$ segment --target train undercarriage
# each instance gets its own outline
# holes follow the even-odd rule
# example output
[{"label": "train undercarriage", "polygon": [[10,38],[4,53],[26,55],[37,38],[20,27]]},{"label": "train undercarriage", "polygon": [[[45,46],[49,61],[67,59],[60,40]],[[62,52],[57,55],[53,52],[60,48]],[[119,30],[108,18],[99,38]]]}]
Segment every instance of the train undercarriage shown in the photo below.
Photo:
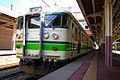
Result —
[{"label": "train undercarriage", "polygon": [[25,59],[26,60],[21,59],[19,65],[20,71],[23,71],[34,77],[41,77],[47,74],[56,70],[57,69],[58,69],[63,66],[69,63],[71,61],[69,60],[59,61],[55,61],[53,58],[50,62],[47,58],[46,60],[41,59],[37,60]]}]

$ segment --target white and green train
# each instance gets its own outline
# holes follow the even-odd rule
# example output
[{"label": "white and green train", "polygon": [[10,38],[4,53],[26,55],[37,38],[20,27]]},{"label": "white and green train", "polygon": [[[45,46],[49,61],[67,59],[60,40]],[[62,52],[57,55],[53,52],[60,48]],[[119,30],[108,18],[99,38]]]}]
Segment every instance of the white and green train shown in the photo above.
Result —
[{"label": "white and green train", "polygon": [[[45,12],[47,13],[39,12],[41,13],[32,12],[23,16],[18,17],[18,27],[19,27],[17,31],[16,47],[17,57],[18,57],[22,60],[20,60],[20,65],[22,70],[27,72],[29,73],[33,73],[28,71],[31,71],[29,70],[26,71],[27,67],[23,67],[24,64],[24,66],[28,64],[29,64],[29,66],[32,66],[34,63],[34,71],[35,69],[35,64],[38,68],[38,64],[40,67],[45,61],[45,64],[49,64],[48,63],[53,61],[53,63],[56,62],[64,62],[79,56],[88,52],[92,50],[93,48],[93,43],[92,39],[88,36],[78,22],[73,16],[70,12],[64,11],[58,11],[54,12]],[[37,72],[34,72],[34,74],[37,74]],[[33,63],[31,64],[28,63]],[[45,68],[45,65],[44,66]]]}]

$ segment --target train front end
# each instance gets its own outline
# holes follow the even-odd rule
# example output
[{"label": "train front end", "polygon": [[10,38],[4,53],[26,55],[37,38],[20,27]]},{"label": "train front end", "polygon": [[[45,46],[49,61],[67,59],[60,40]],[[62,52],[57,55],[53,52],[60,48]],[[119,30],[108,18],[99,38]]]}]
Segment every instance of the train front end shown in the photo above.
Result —
[{"label": "train front end", "polygon": [[30,9],[31,11],[23,16],[18,17],[18,23],[17,21],[18,25],[17,23],[18,27],[16,37],[16,56],[20,58],[22,59],[20,60],[31,59],[40,59],[41,55],[41,38],[42,40],[41,35],[41,30],[42,32],[41,27],[41,13],[39,12],[35,12],[36,8],[35,10],[31,9]]},{"label": "train front end", "polygon": [[57,12],[49,13],[49,12],[45,14],[44,19],[44,25],[43,40],[43,45],[44,57],[42,57],[46,60],[50,60],[49,61],[53,60],[56,61],[61,60],[65,60],[69,58],[69,54],[67,54],[71,52],[69,52],[70,40],[68,35],[69,33],[68,25],[69,26],[68,18],[69,18],[67,13],[63,12]]},{"label": "train front end", "polygon": [[[47,73],[46,68],[45,71],[42,70],[44,70],[42,66],[43,64],[43,57],[42,59],[43,53],[42,42],[43,36],[42,38],[43,30],[43,19],[42,12],[40,11],[36,11],[40,9],[32,8],[31,8],[29,13],[26,14],[22,16],[18,17],[18,26],[19,26],[17,30],[16,41],[16,56],[20,58],[19,67],[20,71],[23,71],[33,76],[34,78],[37,75],[42,75]],[[40,72],[43,71],[42,73]],[[22,37],[19,37],[20,36]]]}]

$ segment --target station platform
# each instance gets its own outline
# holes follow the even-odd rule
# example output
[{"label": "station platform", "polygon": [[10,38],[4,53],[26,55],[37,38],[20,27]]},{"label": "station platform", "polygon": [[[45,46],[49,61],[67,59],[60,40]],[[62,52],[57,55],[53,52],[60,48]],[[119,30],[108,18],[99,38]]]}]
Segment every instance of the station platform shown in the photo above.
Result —
[{"label": "station platform", "polygon": [[16,57],[16,52],[12,50],[1,50],[0,53],[0,70],[6,68],[8,68],[14,66],[19,65],[19,61],[20,59]]},{"label": "station platform", "polygon": [[[106,67],[104,63],[105,63],[104,56],[105,55],[101,54],[97,51],[93,51],[93,52],[84,56],[69,64],[49,74],[39,79],[40,80],[120,80],[120,75],[119,77],[120,71],[120,57],[119,60],[114,58],[113,59],[113,66],[111,67]],[[114,55],[113,53],[113,56],[114,57],[117,57],[115,56]],[[119,56],[120,56],[120,55],[116,55]]]}]

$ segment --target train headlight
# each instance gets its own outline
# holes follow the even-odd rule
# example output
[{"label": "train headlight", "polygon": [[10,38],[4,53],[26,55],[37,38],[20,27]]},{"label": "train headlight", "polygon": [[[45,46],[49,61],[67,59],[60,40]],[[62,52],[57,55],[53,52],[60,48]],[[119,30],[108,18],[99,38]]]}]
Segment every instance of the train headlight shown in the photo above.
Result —
[{"label": "train headlight", "polygon": [[49,38],[49,32],[45,31],[44,34],[44,38],[47,39]]},{"label": "train headlight", "polygon": [[60,37],[58,35],[54,33],[53,35],[52,33],[52,37],[55,39],[58,39]]}]

